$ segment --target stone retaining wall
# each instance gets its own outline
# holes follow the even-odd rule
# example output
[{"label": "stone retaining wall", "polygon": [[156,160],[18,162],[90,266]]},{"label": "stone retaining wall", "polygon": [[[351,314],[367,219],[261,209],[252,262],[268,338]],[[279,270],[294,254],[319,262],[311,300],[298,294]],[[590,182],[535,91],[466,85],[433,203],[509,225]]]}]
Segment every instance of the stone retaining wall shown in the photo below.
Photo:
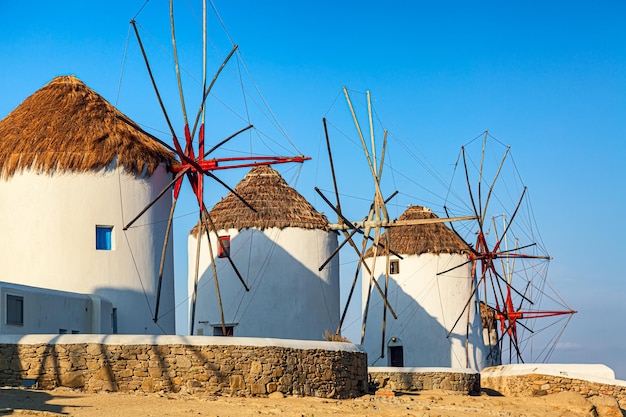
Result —
[{"label": "stone retaining wall", "polygon": [[583,377],[578,378],[572,375],[550,375],[539,373],[531,373],[511,375],[503,374],[499,375],[491,372],[483,372],[481,376],[481,384],[483,389],[489,389],[507,396],[541,396],[565,391],[576,392],[586,397],[602,396],[616,398],[621,405],[626,405],[626,382],[618,380],[603,380],[599,378],[591,378],[587,379]]},{"label": "stone retaining wall", "polygon": [[0,336],[0,385],[18,386],[30,381],[36,383],[35,388],[46,389],[63,386],[90,391],[186,392],[236,396],[264,396],[277,391],[285,394],[334,398],[358,397],[367,391],[367,369],[366,354],[350,343],[292,341],[265,339],[165,336],[30,335],[26,336]]},{"label": "stone retaining wall", "polygon": [[443,368],[401,368],[379,367],[370,367],[369,370],[370,381],[376,384],[378,389],[386,389],[394,391],[415,391],[439,389],[474,395],[480,394],[481,385],[480,374],[476,371],[463,369]]}]

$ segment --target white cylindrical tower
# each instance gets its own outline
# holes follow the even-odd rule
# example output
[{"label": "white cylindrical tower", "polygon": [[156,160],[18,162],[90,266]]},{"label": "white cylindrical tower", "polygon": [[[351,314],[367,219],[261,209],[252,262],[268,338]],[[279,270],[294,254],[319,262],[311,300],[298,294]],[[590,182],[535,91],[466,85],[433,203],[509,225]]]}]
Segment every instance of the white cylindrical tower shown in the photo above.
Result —
[{"label": "white cylindrical tower", "polygon": [[[468,260],[469,246],[442,223],[389,227],[384,234],[389,234],[391,249],[402,257],[390,256],[389,269],[388,300],[398,317],[396,321],[387,311],[386,320],[385,339],[382,341],[383,301],[377,290],[369,288],[369,276],[366,272],[362,283],[362,305],[364,313],[369,289],[371,297],[368,310],[364,343],[370,366],[444,367],[481,369],[484,365],[485,351],[482,335],[482,325],[475,298],[471,297],[473,286],[472,265]],[[397,220],[429,219],[438,217],[428,209],[420,206],[411,206]],[[383,289],[385,285],[386,256],[379,250],[374,271],[374,275]],[[371,248],[365,255],[369,266],[373,263],[373,252]]]},{"label": "white cylindrical tower", "polygon": [[29,97],[0,123],[0,218],[2,266],[0,270],[0,281],[50,289],[97,295],[110,301],[113,307],[112,328],[119,333],[158,334],[175,332],[172,243],[168,245],[162,289],[160,311],[165,313],[155,325],[153,318],[157,293],[158,271],[172,197],[165,195],[126,232],[123,227],[155,198],[173,177],[167,168],[173,159],[171,154],[158,143],[123,120],[128,118],[74,76],[58,77]]},{"label": "white cylindrical tower", "polygon": [[[326,330],[333,334],[339,322],[339,280],[338,261],[336,257],[320,272],[319,267],[337,247],[336,233],[329,231],[327,219],[313,208],[301,195],[286,183],[276,170],[268,166],[261,166],[252,169],[236,187],[234,191],[253,207],[255,212],[231,193],[214,206],[209,214],[219,234],[210,233],[227,334],[238,336],[322,340]],[[194,334],[219,335],[223,333],[221,316],[206,235],[204,231],[201,241],[200,264],[195,309]],[[190,232],[188,248],[189,258],[189,291],[192,311],[195,276],[198,226]],[[229,247],[231,258],[251,291],[246,292],[229,261],[221,252],[218,237]]]}]

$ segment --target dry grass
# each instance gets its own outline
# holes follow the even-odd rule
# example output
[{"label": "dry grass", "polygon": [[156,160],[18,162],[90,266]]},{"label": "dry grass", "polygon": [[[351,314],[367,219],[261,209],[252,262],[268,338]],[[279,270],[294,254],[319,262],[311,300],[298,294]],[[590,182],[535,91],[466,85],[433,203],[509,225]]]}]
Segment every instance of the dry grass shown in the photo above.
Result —
[{"label": "dry grass", "polygon": [[329,331],[330,330],[325,330],[323,336],[324,340],[328,341],[339,342],[344,342],[351,343],[351,341],[347,338]]}]

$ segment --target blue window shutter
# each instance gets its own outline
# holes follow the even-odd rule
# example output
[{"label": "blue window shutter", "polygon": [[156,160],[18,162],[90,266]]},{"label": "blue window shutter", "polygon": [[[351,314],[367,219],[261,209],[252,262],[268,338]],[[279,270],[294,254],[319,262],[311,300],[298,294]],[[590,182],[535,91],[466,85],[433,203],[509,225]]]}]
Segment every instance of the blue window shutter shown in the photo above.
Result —
[{"label": "blue window shutter", "polygon": [[96,226],[96,250],[112,250],[112,232],[113,228],[109,226]]}]

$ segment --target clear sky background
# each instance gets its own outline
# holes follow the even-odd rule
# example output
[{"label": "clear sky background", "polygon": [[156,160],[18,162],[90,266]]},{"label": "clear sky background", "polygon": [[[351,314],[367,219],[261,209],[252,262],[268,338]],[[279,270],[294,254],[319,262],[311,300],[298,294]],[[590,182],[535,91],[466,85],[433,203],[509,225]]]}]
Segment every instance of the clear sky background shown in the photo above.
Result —
[{"label": "clear sky background", "polygon": [[[421,204],[440,209],[459,148],[486,130],[511,148],[518,168],[530,193],[543,240],[553,260],[549,272],[550,282],[578,313],[570,323],[552,357],[553,362],[605,363],[613,368],[621,379],[626,379],[625,275],[623,271],[626,193],[624,164],[626,131],[626,5],[620,1],[486,2],[352,1],[338,2],[252,1],[214,1],[231,38],[238,44],[250,74],[287,135],[273,134],[271,124],[262,137],[248,136],[229,145],[230,152],[245,149],[267,154],[306,154],[314,158],[301,167],[280,167],[283,176],[319,209],[334,220],[334,216],[312,190],[315,185],[331,191],[320,118],[327,116],[333,125],[332,133],[341,139],[347,108],[340,94],[345,84],[361,102],[364,90],[371,90],[379,120],[392,132],[389,147],[389,192],[398,188],[402,193],[392,206],[392,216],[397,217],[408,204]],[[169,136],[133,36],[129,37],[129,21],[145,3],[141,1],[99,1],[19,2],[0,0],[0,119],[55,76],[74,74],[140,124],[166,140]],[[137,17],[169,110],[181,120],[172,62],[160,48],[170,51],[168,2],[151,0]],[[363,156],[353,142],[338,140],[334,149],[348,214],[362,218],[372,192],[370,173],[354,162]],[[190,0],[180,2],[177,24],[181,62],[197,81],[185,75],[187,93],[199,95],[200,7]],[[198,217],[190,203],[177,214],[175,246],[177,290],[186,290],[186,235]],[[230,48],[223,29],[212,17],[211,75]],[[219,116],[217,111],[206,120],[215,142],[248,123]],[[212,206],[226,192],[216,184],[207,194],[207,205]],[[215,93],[228,102],[238,91],[226,89],[228,76]],[[232,187],[246,172],[242,171],[223,175]],[[197,100],[187,105],[189,113],[196,114]],[[342,276],[344,293],[351,277]],[[224,72],[237,76],[236,66]],[[184,307],[177,314],[184,318]]]}]

